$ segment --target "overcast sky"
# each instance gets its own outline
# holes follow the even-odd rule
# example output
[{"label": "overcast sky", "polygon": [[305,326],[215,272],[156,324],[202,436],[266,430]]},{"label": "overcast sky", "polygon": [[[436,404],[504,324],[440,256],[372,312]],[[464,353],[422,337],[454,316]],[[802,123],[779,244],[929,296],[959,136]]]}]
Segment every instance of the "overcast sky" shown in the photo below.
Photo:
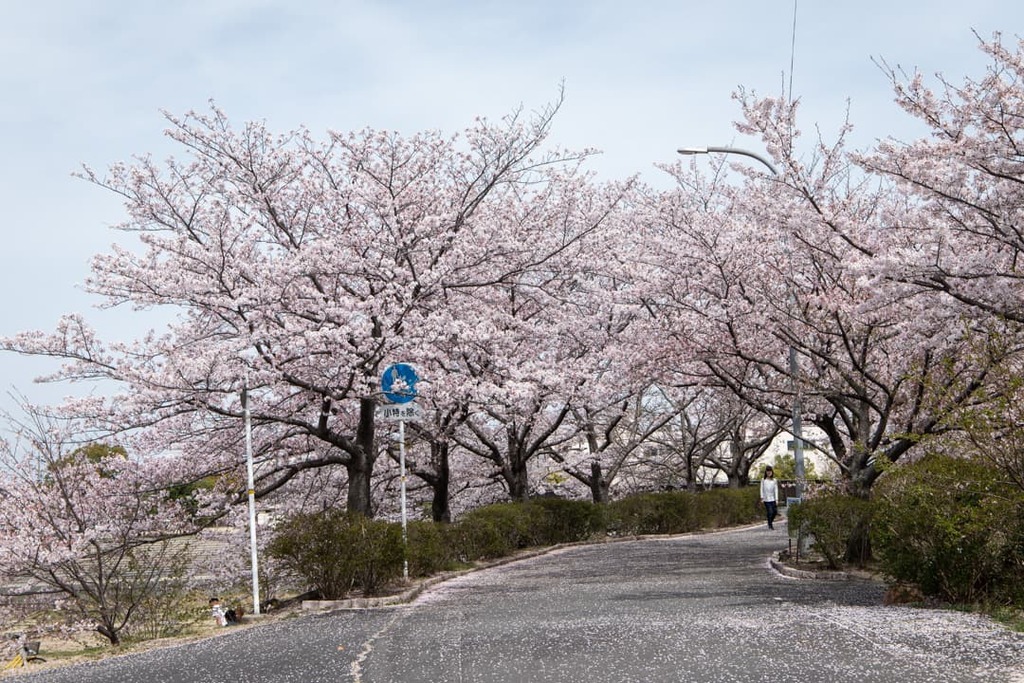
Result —
[{"label": "overcast sky", "polygon": [[[303,124],[313,131],[383,128],[409,134],[430,128],[456,133],[478,117],[499,118],[516,108],[538,109],[555,99],[563,82],[567,99],[553,126],[553,142],[571,148],[594,147],[604,151],[591,167],[607,178],[641,173],[651,183],[663,178],[653,164],[674,161],[676,147],[708,144],[750,146],[731,126],[739,112],[730,95],[740,86],[764,95],[780,95],[792,76],[794,95],[801,100],[800,127],[835,131],[849,106],[857,147],[890,135],[907,139],[919,133],[893,104],[889,84],[872,59],[954,79],[982,75],[986,64],[974,33],[989,39],[998,30],[1009,43],[1024,33],[1024,4],[1018,0],[865,0],[843,3],[820,0],[518,0],[90,0],[35,0],[4,3],[0,16],[0,201],[3,211],[2,310],[0,336],[30,329],[51,329],[62,312],[85,313],[108,338],[135,334],[145,326],[129,313],[101,311],[81,289],[91,256],[126,236],[109,228],[125,216],[116,197],[70,175],[83,164],[101,169],[137,154],[171,155],[161,110],[179,114],[216,102],[235,122],[258,119],[283,132]],[[50,402],[68,392],[33,385],[31,379],[54,365],[0,354],[0,388]]]}]

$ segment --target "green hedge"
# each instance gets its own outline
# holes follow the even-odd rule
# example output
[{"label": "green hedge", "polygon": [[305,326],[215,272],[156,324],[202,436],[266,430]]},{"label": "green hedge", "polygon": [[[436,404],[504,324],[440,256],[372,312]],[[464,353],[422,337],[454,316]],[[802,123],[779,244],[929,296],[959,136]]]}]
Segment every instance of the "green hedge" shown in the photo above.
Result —
[{"label": "green hedge", "polygon": [[[404,552],[411,576],[428,576],[467,563],[507,556],[524,548],[582,541],[611,532],[623,534],[672,534],[749,522],[757,517],[755,488],[694,493],[676,492],[639,495],[605,506],[555,498],[538,498],[525,503],[503,503],[477,508],[452,525],[416,520],[407,524],[408,544]],[[338,511],[294,516],[277,528],[268,551],[315,588],[323,599],[338,599],[357,589],[370,595],[401,575],[403,560],[401,526]]]},{"label": "green hedge", "polygon": [[607,525],[607,507],[580,500],[570,500],[558,498],[536,498],[527,503],[526,507],[535,509],[529,515],[534,526],[531,541],[533,545],[553,545],[561,543],[585,541],[596,535],[606,533]]},{"label": "green hedge", "polygon": [[863,564],[869,554],[867,543],[874,506],[868,501],[847,495],[835,493],[816,497],[804,498],[802,502],[793,506],[787,511],[789,528],[793,530],[799,529],[814,536],[811,547],[822,555],[831,569],[839,569],[847,560]]},{"label": "green hedge", "polygon": [[455,568],[458,558],[450,525],[438,524],[428,520],[416,520],[407,522],[408,544],[407,552],[409,575],[418,577],[429,576]]},{"label": "green hedge", "polygon": [[609,504],[609,529],[621,535],[675,534],[745,523],[756,520],[759,516],[756,506],[758,491],[752,487],[741,489],[717,489],[695,493],[679,491],[639,494]]},{"label": "green hedge", "polygon": [[279,526],[268,548],[268,554],[282,561],[286,567],[303,577],[318,593],[322,599],[337,599],[345,596],[354,588],[358,587],[368,594],[373,594],[401,575],[403,566],[403,549],[400,525],[369,519],[360,515],[333,510],[322,513],[296,515]]},{"label": "green hedge", "polygon": [[519,503],[501,503],[487,506],[470,511],[453,526],[452,535],[458,549],[460,560],[470,562],[483,559],[491,559],[506,556],[520,549],[535,545],[534,539],[535,529],[539,523],[536,518],[539,511],[535,508]]},{"label": "green hedge", "polygon": [[872,539],[884,571],[895,580],[917,584],[923,593],[956,603],[996,601],[1021,603],[1024,598],[1024,492],[1004,481],[997,470],[974,461],[944,456],[930,456],[915,464],[891,469],[875,486],[876,511],[872,531]]}]

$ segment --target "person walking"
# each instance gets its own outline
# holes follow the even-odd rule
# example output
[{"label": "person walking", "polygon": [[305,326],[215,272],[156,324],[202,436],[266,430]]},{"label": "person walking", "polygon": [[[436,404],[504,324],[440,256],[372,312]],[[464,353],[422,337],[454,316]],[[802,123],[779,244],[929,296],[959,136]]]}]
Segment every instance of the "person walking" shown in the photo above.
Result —
[{"label": "person walking", "polygon": [[774,474],[774,469],[770,466],[766,466],[760,488],[760,500],[764,505],[769,529],[774,529],[773,523],[777,513],[778,486]]}]

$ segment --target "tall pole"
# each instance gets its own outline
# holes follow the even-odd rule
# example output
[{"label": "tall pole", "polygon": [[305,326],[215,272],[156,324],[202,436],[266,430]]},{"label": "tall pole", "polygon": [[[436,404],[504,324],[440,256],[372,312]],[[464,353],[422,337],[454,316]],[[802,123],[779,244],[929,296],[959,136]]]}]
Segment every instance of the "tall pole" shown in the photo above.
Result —
[{"label": "tall pole", "polygon": [[[796,346],[789,344],[789,372],[792,385],[793,397],[792,413],[791,417],[794,442],[794,464],[796,483],[796,496],[801,499],[805,486],[805,469],[802,432],[802,403],[798,377],[798,367]],[[763,156],[757,153],[744,149],[721,146],[710,146],[706,147],[690,147],[678,149],[677,152],[682,155],[692,155],[716,153],[741,155],[754,159],[767,167],[772,174],[777,176],[778,172],[774,165]],[[790,268],[793,268],[792,254],[790,252]]]},{"label": "tall pole", "polygon": [[404,363],[397,363],[386,368],[381,377],[381,389],[386,399],[397,406],[387,408],[385,414],[392,413],[387,419],[397,419],[399,428],[401,516],[403,547],[403,579],[408,581],[408,539],[407,526],[405,440],[404,422],[408,419],[415,421],[419,419],[417,407],[413,402],[417,395],[416,386],[419,379],[413,367]]},{"label": "tall pole", "polygon": [[407,523],[406,490],[405,436],[404,424],[404,420],[399,420],[400,478],[401,504],[401,517],[403,548],[403,579],[408,581],[408,546]]},{"label": "tall pole", "polygon": [[805,486],[805,469],[802,433],[802,404],[800,390],[798,382],[798,370],[796,349],[792,344],[789,349],[789,369],[791,377],[794,395],[792,411],[792,419],[794,442],[794,472],[796,480],[796,498],[802,498]]},{"label": "tall pole", "polygon": [[253,615],[260,615],[258,562],[256,524],[256,518],[253,459],[252,452],[251,425],[251,417],[248,402],[247,379],[242,394],[242,400],[245,430],[245,443],[247,474],[247,488],[249,516],[253,608]]}]

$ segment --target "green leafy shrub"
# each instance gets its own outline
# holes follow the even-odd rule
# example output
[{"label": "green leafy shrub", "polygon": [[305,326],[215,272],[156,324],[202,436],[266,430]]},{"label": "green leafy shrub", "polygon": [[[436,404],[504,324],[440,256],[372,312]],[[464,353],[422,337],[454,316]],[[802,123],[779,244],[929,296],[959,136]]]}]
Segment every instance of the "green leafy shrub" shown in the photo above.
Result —
[{"label": "green leafy shrub", "polygon": [[620,533],[629,535],[646,534],[672,534],[692,531],[697,528],[695,494],[688,492],[660,492],[635,495],[610,503],[609,511],[612,516],[614,528]]},{"label": "green leafy shrub", "polygon": [[367,594],[375,594],[387,584],[402,576],[405,554],[402,537],[401,525],[377,520],[370,520],[360,515],[352,515],[353,523],[349,528],[348,538],[352,552],[354,585],[358,586]]},{"label": "green leafy shrub", "polygon": [[847,558],[862,564],[868,553],[866,547],[851,553],[851,546],[867,541],[874,506],[868,501],[838,492],[825,495],[805,498],[800,504],[791,506],[787,513],[790,529],[799,529],[813,536],[812,549],[820,553],[832,569],[839,569]]},{"label": "green leafy shrub", "polygon": [[456,549],[453,545],[452,534],[449,525],[440,524],[425,520],[408,521],[407,527],[408,541],[407,554],[410,576],[428,576],[455,568],[456,562]]},{"label": "green leafy shrub", "polygon": [[529,507],[538,508],[540,512],[531,512],[527,515],[532,522],[540,525],[533,530],[531,541],[535,544],[546,545],[584,541],[599,533],[604,533],[606,529],[606,508],[588,501],[554,498],[536,498],[527,503]]},{"label": "green leafy shrub", "polygon": [[[648,494],[619,501],[610,506],[555,498],[538,498],[525,503],[501,503],[472,510],[455,524],[447,525],[424,521],[412,521],[407,524],[408,542],[405,554],[411,576],[427,576],[457,567],[461,563],[504,557],[524,548],[580,541],[607,532],[610,523],[627,529],[626,533],[678,533],[699,528],[703,519],[711,527],[750,521],[757,493],[753,489],[740,491],[717,491],[695,494],[680,492]],[[324,599],[338,599],[357,587],[370,594],[401,575],[403,552],[400,526],[337,511],[294,516],[279,526],[268,547],[268,555],[312,586]]]},{"label": "green leafy shrub", "polygon": [[499,503],[475,509],[467,513],[455,526],[454,533],[460,552],[460,559],[466,561],[504,557],[519,549],[536,544],[537,531],[541,525],[543,512],[541,508],[520,503]]},{"label": "green leafy shrub", "polygon": [[1024,594],[1024,498],[1019,489],[1002,480],[998,471],[979,462],[944,456],[930,456],[915,464],[894,468],[875,486],[876,508],[872,537],[884,571],[897,581],[911,582],[919,586],[923,593],[953,602],[1020,601]]},{"label": "green leafy shrub", "polygon": [[715,489],[698,493],[695,500],[696,508],[696,521],[698,528],[718,528],[748,523],[759,518],[761,514],[756,505],[758,501],[759,491],[753,487],[738,489]]},{"label": "green leafy shrub", "polygon": [[367,594],[375,593],[388,582],[400,577],[403,566],[403,549],[400,525],[367,519],[361,515],[332,510],[321,513],[296,515],[279,526],[268,548],[268,553],[279,560],[314,587],[323,599],[335,599],[343,597],[355,588],[360,588]]},{"label": "green leafy shrub", "polygon": [[718,489],[696,492],[677,491],[641,494],[612,502],[609,506],[608,528],[615,533],[626,534],[679,534],[706,528],[714,528],[750,522],[758,517],[756,505],[759,492],[753,487],[744,489]]},{"label": "green leafy shrub", "polygon": [[606,510],[602,507],[586,501],[577,501],[554,498],[537,498],[525,503],[502,503],[490,505],[471,511],[452,526],[451,537],[458,548],[458,560],[467,561],[503,557],[523,548],[584,540],[606,530]]}]

